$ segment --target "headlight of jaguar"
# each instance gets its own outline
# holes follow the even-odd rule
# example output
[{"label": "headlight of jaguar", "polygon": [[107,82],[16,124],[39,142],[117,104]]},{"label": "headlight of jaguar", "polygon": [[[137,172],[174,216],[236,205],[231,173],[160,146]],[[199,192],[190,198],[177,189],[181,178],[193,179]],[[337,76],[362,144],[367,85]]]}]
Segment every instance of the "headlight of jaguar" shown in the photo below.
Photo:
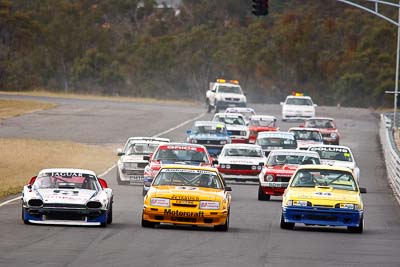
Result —
[{"label": "headlight of jaguar", "polygon": [[336,138],[337,137],[337,133],[333,132],[332,134],[331,132],[331,138]]}]

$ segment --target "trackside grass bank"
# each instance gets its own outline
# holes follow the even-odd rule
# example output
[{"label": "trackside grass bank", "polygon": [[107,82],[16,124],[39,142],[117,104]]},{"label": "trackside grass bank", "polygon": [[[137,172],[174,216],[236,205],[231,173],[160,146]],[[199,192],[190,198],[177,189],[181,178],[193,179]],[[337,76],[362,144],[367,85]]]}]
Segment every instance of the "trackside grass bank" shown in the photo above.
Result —
[{"label": "trackside grass bank", "polygon": [[49,141],[22,139],[0,139],[0,198],[21,192],[22,186],[26,184],[31,177],[36,175],[40,169],[52,167],[81,168],[94,170],[97,174],[103,173],[109,167],[116,162],[117,158],[111,148],[106,148],[97,146],[81,144],[67,141]]},{"label": "trackside grass bank", "polygon": [[39,96],[46,97],[52,97],[69,98],[78,99],[101,100],[118,101],[125,102],[129,102],[152,103],[169,104],[189,106],[190,105],[201,105],[201,103],[195,101],[185,100],[176,100],[149,98],[136,97],[120,96],[105,96],[89,94],[64,93],[58,92],[51,92],[43,90],[34,90],[36,91],[12,92],[4,91],[0,91],[0,94],[13,95]]},{"label": "trackside grass bank", "polygon": [[18,100],[6,100],[0,99],[0,119],[4,119],[29,113],[35,112],[40,110],[49,109],[55,107],[55,104],[32,101]]}]

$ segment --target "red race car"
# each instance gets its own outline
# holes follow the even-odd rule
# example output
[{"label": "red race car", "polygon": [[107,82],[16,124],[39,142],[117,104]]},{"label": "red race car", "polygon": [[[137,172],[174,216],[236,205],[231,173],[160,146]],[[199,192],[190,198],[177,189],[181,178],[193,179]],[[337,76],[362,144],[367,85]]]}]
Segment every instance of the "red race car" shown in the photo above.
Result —
[{"label": "red race car", "polygon": [[314,128],[318,128],[321,132],[324,143],[325,144],[339,145],[340,138],[340,134],[338,130],[334,119],[333,118],[317,117],[312,117],[314,118],[306,119],[303,124],[300,125],[300,127]]},{"label": "red race car", "polygon": [[276,117],[267,115],[254,115],[250,117],[248,126],[249,128],[249,143],[255,143],[259,132],[272,131],[278,131],[279,129],[276,125],[276,121],[277,121]]},{"label": "red race car", "polygon": [[307,164],[320,164],[320,158],[318,153],[310,153],[310,151],[287,149],[280,150],[272,150],[266,161],[266,164],[259,175],[259,181],[258,200],[270,200],[271,195],[276,196],[282,196],[288,185],[290,178],[300,165]]},{"label": "red race car", "polygon": [[160,169],[162,165],[169,164],[180,164],[184,165],[205,166],[213,166],[213,159],[209,154],[205,146],[201,145],[185,143],[169,143],[167,144],[160,144],[153,154],[148,157],[144,157],[144,159],[149,160],[149,164],[145,167],[144,172],[144,176],[143,195],[145,195],[150,187],[152,181]]}]

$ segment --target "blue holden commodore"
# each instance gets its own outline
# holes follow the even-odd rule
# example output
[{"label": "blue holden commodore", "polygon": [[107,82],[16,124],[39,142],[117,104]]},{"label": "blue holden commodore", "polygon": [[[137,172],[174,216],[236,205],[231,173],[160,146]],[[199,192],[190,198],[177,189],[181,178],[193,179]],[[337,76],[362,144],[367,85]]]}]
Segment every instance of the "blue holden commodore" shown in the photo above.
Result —
[{"label": "blue holden commodore", "polygon": [[204,121],[196,121],[193,126],[192,129],[187,131],[187,143],[199,144],[204,145],[207,149],[210,155],[215,156],[219,155],[222,149],[225,144],[231,143],[231,139],[226,128],[225,124],[220,122]]}]

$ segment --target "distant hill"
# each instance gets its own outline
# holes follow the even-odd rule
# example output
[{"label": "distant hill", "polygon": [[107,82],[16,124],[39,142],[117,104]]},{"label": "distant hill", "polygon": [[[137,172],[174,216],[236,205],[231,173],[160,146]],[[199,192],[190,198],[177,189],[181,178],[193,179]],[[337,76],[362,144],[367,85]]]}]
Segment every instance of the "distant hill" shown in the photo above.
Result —
[{"label": "distant hill", "polygon": [[[277,103],[293,90],[301,91],[312,96],[319,104],[350,106],[382,106],[393,102],[392,97],[384,94],[384,90],[394,90],[396,29],[386,22],[362,11],[332,0],[307,1],[303,0],[289,0],[271,1],[268,17],[256,18],[251,13],[251,0],[144,0],[140,6],[137,0],[44,0],[38,1],[10,0],[0,0],[0,90],[26,90],[38,87],[56,91],[126,95],[165,98],[185,98],[203,100],[209,82],[219,77],[239,79],[250,100],[266,103]],[[179,6],[179,10],[158,8],[164,2],[173,7]],[[388,14],[396,12],[386,10]]]}]

